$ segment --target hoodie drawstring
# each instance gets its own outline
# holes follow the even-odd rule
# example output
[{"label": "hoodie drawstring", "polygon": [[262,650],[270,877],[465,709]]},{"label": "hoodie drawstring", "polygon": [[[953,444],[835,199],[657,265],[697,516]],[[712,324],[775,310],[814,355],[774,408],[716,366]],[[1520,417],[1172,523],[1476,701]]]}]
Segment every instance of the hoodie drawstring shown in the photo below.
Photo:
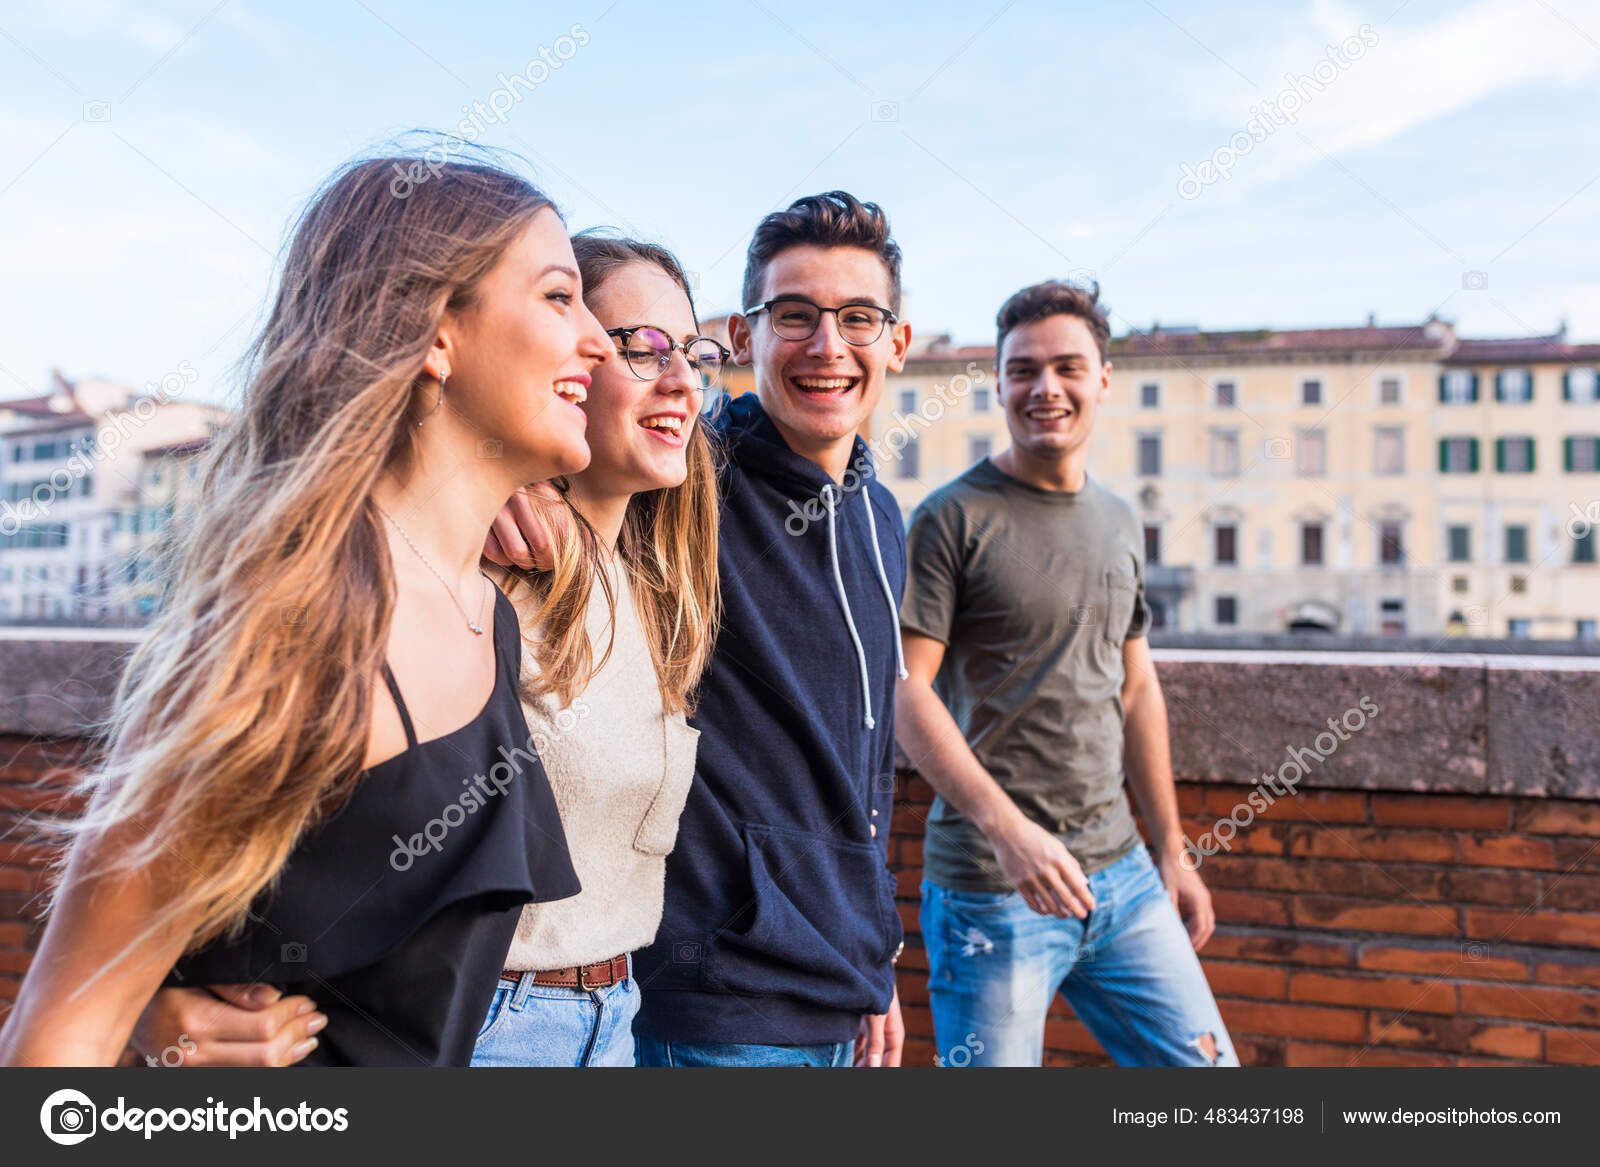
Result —
[{"label": "hoodie drawstring", "polygon": [[[839,563],[836,528],[835,494],[838,488],[831,483],[825,485],[822,492],[827,508],[830,564],[850,637],[856,652],[860,676],[864,713],[864,727],[871,730],[876,724],[872,711],[870,674],[865,652],[854,622]],[[876,534],[875,521],[867,491],[861,490],[861,496],[867,509],[868,524],[879,580],[891,613],[894,631],[897,674],[902,680],[908,677],[904,662],[897,606],[888,580]]]}]

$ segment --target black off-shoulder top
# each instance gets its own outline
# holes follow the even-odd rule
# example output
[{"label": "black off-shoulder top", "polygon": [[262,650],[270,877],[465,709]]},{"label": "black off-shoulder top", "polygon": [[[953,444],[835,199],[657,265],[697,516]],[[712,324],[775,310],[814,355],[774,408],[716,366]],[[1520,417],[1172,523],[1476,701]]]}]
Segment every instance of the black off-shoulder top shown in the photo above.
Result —
[{"label": "black off-shoulder top", "polygon": [[264,983],[309,996],[330,1019],[307,1065],[388,1066],[468,1065],[524,904],[562,899],[580,891],[549,780],[534,749],[518,695],[521,643],[514,607],[497,589],[494,620],[496,683],[486,706],[470,723],[443,737],[421,742],[390,670],[383,671],[406,729],[408,749],[366,771],[343,807],[301,838],[275,885],[257,900],[243,934],[184,956],[167,980],[168,985]]}]

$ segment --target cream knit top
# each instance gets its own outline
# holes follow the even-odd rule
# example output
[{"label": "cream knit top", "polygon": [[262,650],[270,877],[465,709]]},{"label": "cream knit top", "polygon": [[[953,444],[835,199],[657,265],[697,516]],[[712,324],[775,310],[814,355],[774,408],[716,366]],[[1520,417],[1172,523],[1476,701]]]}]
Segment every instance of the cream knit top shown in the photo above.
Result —
[{"label": "cream knit top", "polygon": [[[664,715],[653,658],[620,560],[611,571],[618,627],[608,660],[572,705],[559,709],[553,696],[522,704],[539,755],[548,774],[582,890],[578,895],[554,902],[525,905],[505,964],[509,970],[548,970],[593,963],[651,943],[662,919],[666,855],[671,851],[692,781],[698,733],[681,714]],[[588,631],[598,660],[610,638],[605,597],[597,582],[587,612]],[[524,668],[537,668],[530,653],[524,653]]]}]

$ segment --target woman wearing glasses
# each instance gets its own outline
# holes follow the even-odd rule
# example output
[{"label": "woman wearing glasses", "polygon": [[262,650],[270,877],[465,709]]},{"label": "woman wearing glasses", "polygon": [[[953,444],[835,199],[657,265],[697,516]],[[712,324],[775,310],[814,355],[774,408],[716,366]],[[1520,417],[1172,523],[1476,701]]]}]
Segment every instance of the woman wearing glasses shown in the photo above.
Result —
[{"label": "woman wearing glasses", "polygon": [[[580,537],[556,541],[553,570],[532,577],[589,601],[537,617],[543,588],[511,587],[528,638],[559,649],[544,656],[562,662],[558,670],[525,674],[524,709],[552,784],[583,891],[568,900],[525,907],[473,1057],[473,1066],[632,1065],[640,988],[631,976],[630,952],[654,939],[662,914],[665,867],[693,776],[697,733],[686,722],[694,688],[709,659],[717,620],[717,506],[713,449],[700,416],[704,393],[716,385],[728,350],[699,334],[687,279],[669,251],[637,241],[588,231],[573,238],[587,304],[615,343],[619,358],[596,368],[586,405],[591,462],[570,478],[563,497]],[[595,560],[602,564],[587,588],[563,581],[582,575]],[[599,556],[584,554],[587,543],[599,544]]]}]

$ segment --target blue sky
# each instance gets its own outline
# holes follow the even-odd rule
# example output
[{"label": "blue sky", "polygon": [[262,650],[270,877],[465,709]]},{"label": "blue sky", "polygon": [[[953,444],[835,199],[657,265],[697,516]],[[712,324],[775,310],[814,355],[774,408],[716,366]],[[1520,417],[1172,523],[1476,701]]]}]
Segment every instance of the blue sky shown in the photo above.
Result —
[{"label": "blue sky", "polygon": [[[189,361],[215,396],[258,320],[287,222],[330,169],[415,127],[454,127],[478,101],[506,107],[482,139],[520,154],[576,226],[617,224],[669,244],[697,276],[703,314],[735,308],[744,247],[758,217],[800,195],[841,186],[885,205],[906,254],[907,313],[918,331],[986,341],[997,303],[1014,288],[1048,275],[1097,274],[1120,331],[1158,321],[1216,328],[1414,321],[1436,311],[1473,335],[1530,335],[1567,321],[1574,337],[1600,339],[1600,0],[1210,3],[788,3],[654,4],[585,0],[569,5],[381,0],[268,3],[263,0],[17,0],[0,13],[0,256],[5,256],[0,398],[40,391],[51,368],[143,384]],[[1235,139],[1227,178],[1179,186]],[[530,71],[540,82],[508,102],[499,76]],[[1264,101],[1300,107],[1285,119],[1248,121]],[[1487,287],[1464,287],[1466,272],[1483,272]]]}]

